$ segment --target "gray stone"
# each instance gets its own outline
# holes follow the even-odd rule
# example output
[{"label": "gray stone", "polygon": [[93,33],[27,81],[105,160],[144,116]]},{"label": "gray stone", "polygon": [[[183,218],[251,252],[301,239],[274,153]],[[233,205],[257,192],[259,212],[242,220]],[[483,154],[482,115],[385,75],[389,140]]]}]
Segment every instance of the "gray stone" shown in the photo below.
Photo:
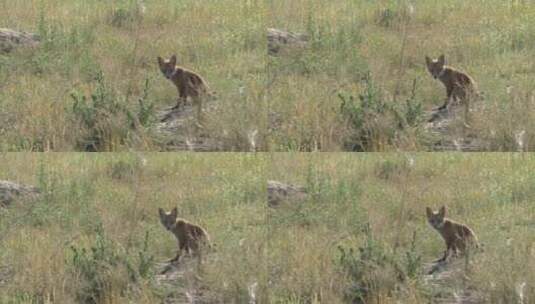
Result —
[{"label": "gray stone", "polygon": [[0,52],[4,52],[6,53],[12,51],[14,48],[22,46],[29,47],[35,47],[39,45],[40,41],[38,35],[29,32],[17,31],[5,28],[0,28]]},{"label": "gray stone", "polygon": [[268,195],[268,206],[273,207],[278,206],[281,202],[291,200],[301,201],[307,198],[307,192],[304,187],[290,184],[286,184],[281,182],[270,180],[272,181],[268,181],[267,189]]},{"label": "gray stone", "polygon": [[38,188],[32,186],[15,183],[13,182],[0,180],[0,206],[6,206],[12,203],[15,199],[20,198],[35,198],[40,192]]},{"label": "gray stone", "polygon": [[268,28],[267,30],[268,50],[268,54],[273,55],[277,54],[284,48],[294,47],[301,48],[306,47],[308,43],[308,37],[306,34],[298,33],[294,33],[273,28]]},{"label": "gray stone", "polygon": [[[187,104],[178,109],[171,108],[162,110],[158,113],[159,123],[156,124],[155,131],[159,141],[163,143],[166,151],[183,151],[206,152],[223,151],[224,147],[223,143],[218,139],[197,129],[195,125],[197,121],[194,108],[191,104]],[[203,112],[213,111],[215,106],[214,103],[203,103],[203,107],[206,107]]]},{"label": "gray stone", "polygon": [[433,110],[426,113],[428,121],[424,127],[430,144],[430,151],[450,151],[473,152],[487,151],[489,143],[477,137],[469,129],[463,134],[457,130],[462,127],[464,118],[463,115],[463,107],[456,105],[449,108],[450,109],[437,110]]}]

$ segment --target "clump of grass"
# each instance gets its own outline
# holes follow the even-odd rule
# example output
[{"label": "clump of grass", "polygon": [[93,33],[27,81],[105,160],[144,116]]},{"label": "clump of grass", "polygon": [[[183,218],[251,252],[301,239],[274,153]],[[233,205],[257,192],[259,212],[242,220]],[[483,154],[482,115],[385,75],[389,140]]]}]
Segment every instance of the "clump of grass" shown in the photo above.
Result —
[{"label": "clump of grass", "polygon": [[406,161],[402,161],[386,160],[384,163],[376,164],[375,171],[375,175],[381,179],[386,180],[391,180],[399,178],[403,178],[407,176],[412,170],[410,164]]},{"label": "clump of grass", "polygon": [[[338,247],[340,256],[338,262],[343,272],[347,274],[349,282],[349,286],[345,293],[346,301],[350,303],[367,303],[374,300],[374,298],[384,293],[386,291],[392,291],[398,288],[395,286],[404,281],[405,274],[392,256],[386,252],[384,248],[376,241],[375,241],[369,229],[364,230],[366,238],[365,244],[356,251],[352,248]],[[375,298],[375,301],[379,299]]]},{"label": "clump of grass", "polygon": [[404,129],[415,127],[421,122],[422,110],[421,105],[413,99],[408,99],[406,105],[402,108],[391,102],[386,99],[378,88],[374,84],[369,74],[364,80],[364,90],[356,98],[352,95],[338,94],[341,101],[340,111],[342,116],[346,121],[351,134],[346,140],[345,145],[349,151],[371,151],[384,150],[390,146],[396,146],[402,139],[404,135]]},{"label": "clump of grass", "polygon": [[88,97],[79,91],[74,91],[71,95],[73,102],[72,107],[73,119],[78,123],[81,128],[81,137],[78,141],[78,149],[84,151],[105,151],[114,150],[118,147],[126,145],[128,140],[132,138],[132,134],[141,129],[149,126],[153,121],[154,116],[153,105],[148,97],[149,91],[149,81],[146,80],[142,96],[138,100],[138,107],[133,109],[126,107],[128,103],[128,97],[120,95],[108,86],[105,81],[102,72],[97,77],[94,91]]},{"label": "clump of grass", "polygon": [[119,28],[126,27],[138,24],[142,21],[145,8],[144,4],[139,0],[122,0],[113,8],[109,17],[109,23],[113,26]]},{"label": "clump of grass", "polygon": [[[72,253],[71,263],[73,270],[77,272],[80,279],[80,287],[77,297],[79,302],[86,303],[100,303],[104,301],[110,291],[116,288],[123,290],[126,288],[125,282],[119,278],[125,274],[119,271],[120,255],[115,251],[118,249],[111,247],[115,245],[105,238],[101,229],[98,229],[95,239],[95,244],[88,250],[84,248],[71,247]],[[120,286],[114,285],[119,283]]]},{"label": "clump of grass", "polygon": [[377,12],[376,21],[378,25],[385,27],[391,27],[398,17],[398,13],[395,9],[391,8],[385,8],[383,9],[382,9]]},{"label": "clump of grass", "polygon": [[136,291],[134,285],[143,279],[148,279],[152,277],[153,271],[154,257],[148,251],[149,236],[148,231],[145,235],[142,246],[137,256],[129,257],[128,252],[124,252],[120,246],[105,236],[102,226],[98,226],[95,232],[95,240],[93,245],[88,249],[75,246],[71,246],[71,259],[69,263],[73,276],[80,279],[75,284],[79,285],[77,288],[77,300],[82,303],[93,304],[106,302],[117,296]]},{"label": "clump of grass", "polygon": [[124,160],[122,159],[118,161],[111,163],[108,168],[108,173],[111,178],[117,180],[132,181],[135,177],[139,175],[139,172],[142,168],[142,161],[138,158],[134,158],[130,160]]}]

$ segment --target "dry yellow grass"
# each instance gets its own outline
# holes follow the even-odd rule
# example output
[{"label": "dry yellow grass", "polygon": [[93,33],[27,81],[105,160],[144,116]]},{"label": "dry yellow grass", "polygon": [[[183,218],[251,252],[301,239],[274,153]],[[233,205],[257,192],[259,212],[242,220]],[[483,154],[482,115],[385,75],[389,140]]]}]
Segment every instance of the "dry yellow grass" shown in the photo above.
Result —
[{"label": "dry yellow grass", "polygon": [[[39,33],[43,41],[40,48],[32,51],[20,50],[7,54],[0,54],[0,122],[1,150],[61,151],[84,150],[83,142],[95,132],[103,132],[104,142],[99,150],[113,151],[136,150],[154,151],[164,149],[150,121],[140,123],[132,120],[176,104],[177,89],[160,74],[155,57],[177,54],[181,65],[200,73],[218,94],[217,108],[211,112],[206,132],[222,140],[229,150],[239,150],[248,145],[247,133],[257,130],[257,149],[262,149],[264,140],[266,102],[264,97],[265,63],[264,4],[260,1],[215,1],[201,3],[197,1],[166,1],[146,2],[143,10],[136,0],[121,0],[110,2],[86,1],[0,1],[0,26]],[[103,75],[106,91],[103,98],[107,104],[114,102],[116,106],[91,107],[85,111],[74,111],[72,92],[90,99],[100,88],[98,76]],[[83,120],[94,107],[101,115],[86,124]],[[138,104],[140,97],[146,106],[154,105],[153,111],[143,111]],[[150,82],[146,96],[143,91],[146,81]]]},{"label": "dry yellow grass", "polygon": [[206,255],[197,289],[203,288],[203,302],[242,303],[248,296],[248,287],[257,282],[256,295],[258,301],[266,302],[267,292],[265,257],[266,248],[265,191],[265,158],[261,155],[227,154],[147,154],[139,155],[114,153],[110,154],[9,154],[0,156],[0,178],[33,184],[40,187],[43,193],[37,201],[18,201],[6,208],[0,208],[0,303],[155,303],[167,298],[185,299],[185,292],[196,279],[191,277],[180,278],[174,281],[174,287],[165,287],[158,283],[158,264],[167,260],[177,252],[176,240],[161,224],[158,218],[158,206],[167,209],[178,205],[179,215],[206,228],[216,246],[216,252]]},{"label": "dry yellow grass", "polygon": [[[352,154],[323,153],[319,154],[277,154],[269,178],[306,186],[311,197],[304,203],[288,202],[269,212],[270,249],[269,254],[271,297],[274,303],[423,303],[438,302],[442,298],[453,300],[453,291],[462,296],[462,289],[467,289],[479,298],[480,303],[517,303],[522,293],[524,304],[535,299],[534,278],[534,208],[533,201],[535,193],[532,189],[534,160],[532,156],[507,154],[378,154],[374,153]],[[435,281],[424,273],[425,264],[441,257],[445,246],[441,237],[426,221],[425,206],[436,208],[444,204],[449,208],[449,217],[469,225],[474,229],[484,247],[484,252],[472,255],[468,269],[462,264],[454,268],[467,275],[466,279]],[[516,289],[523,285],[523,292]]]},{"label": "dry yellow grass", "polygon": [[[425,69],[424,57],[444,53],[450,64],[472,75],[486,97],[473,112],[473,135],[485,142],[483,149],[495,151],[532,150],[533,64],[531,59],[534,48],[531,20],[535,14],[533,6],[523,1],[420,1],[416,3],[407,0],[355,1],[298,0],[294,1],[183,1],[179,3],[167,0],[145,3],[143,11],[136,0],[121,0],[108,3],[89,1],[1,1],[0,26],[37,32],[43,36],[44,44],[35,51],[17,51],[0,57],[0,122],[0,150],[64,151],[83,150],[84,144],[96,138],[103,142],[98,149],[107,151],[142,150],[166,150],[165,144],[152,126],[150,118],[154,111],[175,104],[176,90],[160,75],[155,62],[156,57],[177,53],[183,65],[201,74],[218,94],[218,107],[209,113],[205,131],[221,141],[225,150],[238,151],[250,150],[251,134],[255,134],[256,150],[291,151],[332,151],[353,150],[376,151],[418,151],[431,149],[423,128],[422,112],[442,104],[445,94],[441,84],[433,80]],[[267,26],[305,33],[310,37],[309,47],[279,56],[267,56],[265,32]],[[100,115],[92,116],[93,107],[74,110],[72,93],[89,98],[102,86],[95,80],[101,76],[107,89],[103,99],[112,105],[96,107]],[[276,116],[276,123],[269,128],[270,115]],[[341,95],[347,102],[343,111]]]},{"label": "dry yellow grass", "polygon": [[[485,100],[478,105],[473,114],[475,135],[489,143],[487,149],[494,151],[511,151],[519,148],[514,136],[525,130],[523,150],[532,150],[532,143],[533,71],[533,27],[530,21],[535,14],[535,7],[526,1],[406,1],[402,0],[362,1],[320,1],[297,0],[293,1],[272,1],[268,26],[309,34],[311,42],[307,50],[296,50],[292,55],[270,58],[268,71],[273,82],[270,88],[270,111],[277,113],[282,121],[270,138],[270,149],[278,151],[307,151],[311,150],[334,151],[346,150],[361,141],[363,132],[369,143],[359,148],[368,151],[419,151],[431,149],[422,131],[423,123],[404,124],[412,119],[406,101],[425,110],[441,105],[445,97],[444,87],[429,75],[425,67],[425,54],[434,57],[445,54],[449,64],[472,75],[484,93]],[[340,108],[342,102],[338,95],[358,97],[366,94],[370,86],[370,81],[377,94],[369,99],[368,112],[358,109],[351,111],[357,117],[352,120],[342,114]],[[364,120],[363,125],[352,126],[359,117]]]},{"label": "dry yellow grass", "polygon": [[[526,304],[534,298],[534,256],[533,221],[535,192],[533,188],[535,160],[531,155],[505,154],[397,154],[281,153],[269,155],[255,154],[22,154],[0,155],[0,178],[38,185],[45,194],[36,201],[18,201],[0,211],[0,302],[70,302],[83,300],[94,303],[126,303],[134,299],[141,303],[150,303],[166,297],[183,297],[188,290],[202,289],[204,302],[242,303],[249,302],[253,289],[258,303],[427,303],[468,290],[485,303],[517,303],[522,295]],[[157,208],[169,209],[175,205],[179,208],[180,216],[205,227],[215,244],[216,252],[208,253],[200,271],[188,271],[169,288],[158,284],[158,263],[169,259],[176,251],[176,240],[159,222]],[[452,266],[454,277],[463,279],[441,281],[425,275],[426,264],[440,257],[445,247],[442,237],[426,222],[425,206],[436,208],[447,204],[450,217],[473,228],[485,250],[471,255],[468,266],[461,260]],[[308,199],[283,202],[275,208],[267,208],[265,187],[268,179],[304,185],[308,192]]]}]

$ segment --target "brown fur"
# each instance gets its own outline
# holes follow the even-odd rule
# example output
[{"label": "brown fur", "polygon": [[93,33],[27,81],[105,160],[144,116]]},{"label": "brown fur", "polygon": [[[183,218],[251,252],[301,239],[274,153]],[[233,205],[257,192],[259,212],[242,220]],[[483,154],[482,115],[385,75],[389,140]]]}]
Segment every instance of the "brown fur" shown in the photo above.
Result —
[{"label": "brown fur", "polygon": [[445,261],[451,254],[458,255],[459,253],[464,254],[469,248],[468,246],[472,245],[476,247],[479,247],[477,239],[474,232],[468,226],[456,222],[445,217],[446,213],[446,207],[442,206],[438,212],[434,212],[428,207],[426,207],[427,218],[430,225],[438,231],[445,241],[447,247],[443,257],[436,261]]},{"label": "brown fur", "polygon": [[177,59],[175,54],[169,59],[165,59],[165,60],[158,56],[158,61],[160,69],[166,78],[173,82],[177,88],[179,96],[175,108],[180,108],[180,106],[186,103],[189,96],[192,99],[197,108],[197,115],[200,120],[202,109],[202,100],[204,96],[213,96],[213,95],[205,81],[199,74],[187,69],[176,65]]},{"label": "brown fur", "polygon": [[446,89],[447,97],[444,104],[437,109],[439,110],[446,109],[452,101],[455,103],[464,104],[465,108],[465,115],[469,113],[470,101],[475,97],[479,97],[475,82],[469,75],[454,68],[446,65],[445,57],[442,55],[437,59],[432,59],[427,56],[425,57],[428,70],[435,79],[439,79],[444,85]]},{"label": "brown fur", "polygon": [[159,210],[160,221],[165,228],[174,234],[178,242],[178,246],[179,248],[177,254],[170,262],[180,261],[179,260],[183,251],[191,255],[197,256],[201,259],[201,252],[204,247],[210,247],[210,239],[208,234],[205,229],[197,225],[190,223],[183,219],[177,217],[177,208],[175,207],[169,212],[165,212],[161,207]]}]

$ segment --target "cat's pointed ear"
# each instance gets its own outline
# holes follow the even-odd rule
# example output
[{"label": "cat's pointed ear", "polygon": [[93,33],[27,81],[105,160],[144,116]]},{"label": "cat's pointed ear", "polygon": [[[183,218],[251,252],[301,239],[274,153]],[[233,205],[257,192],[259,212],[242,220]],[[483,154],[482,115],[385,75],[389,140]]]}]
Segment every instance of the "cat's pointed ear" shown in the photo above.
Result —
[{"label": "cat's pointed ear", "polygon": [[425,56],[426,63],[429,67],[431,65],[432,61],[430,57],[429,56]]},{"label": "cat's pointed ear", "polygon": [[158,55],[157,59],[160,66],[163,66],[164,62],[163,58],[159,56]]},{"label": "cat's pointed ear", "polygon": [[170,59],[170,64],[172,65],[176,65],[177,59],[177,58],[176,54],[173,54]]},{"label": "cat's pointed ear", "polygon": [[426,207],[426,213],[428,218],[430,218],[433,214],[433,213],[430,207]]},{"label": "cat's pointed ear", "polygon": [[442,217],[445,217],[446,213],[446,206],[442,206],[439,211],[439,215]]},{"label": "cat's pointed ear", "polygon": [[174,207],[171,212],[171,215],[176,218],[177,216],[177,207]]}]

